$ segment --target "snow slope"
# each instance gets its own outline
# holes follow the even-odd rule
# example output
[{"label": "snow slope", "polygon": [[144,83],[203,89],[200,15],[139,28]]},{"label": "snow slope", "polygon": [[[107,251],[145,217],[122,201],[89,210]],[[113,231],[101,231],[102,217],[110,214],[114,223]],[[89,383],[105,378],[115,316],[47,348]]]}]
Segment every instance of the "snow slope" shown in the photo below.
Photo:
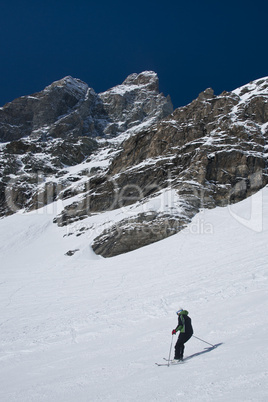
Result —
[{"label": "snow slope", "polygon": [[[267,355],[267,293],[268,187],[254,196],[230,208],[218,208],[200,212],[185,230],[167,239],[127,254],[108,259],[98,257],[90,250],[88,235],[66,236],[68,228],[60,228],[52,223],[54,215],[41,210],[37,213],[17,214],[0,220],[1,275],[0,280],[0,337],[0,402],[141,401],[266,401],[268,396]],[[168,356],[172,336],[171,331],[177,324],[176,310],[181,306],[189,310],[196,336],[216,345],[215,349],[193,337],[186,345],[185,356],[191,356],[181,366],[157,367],[154,363]],[[71,257],[64,255],[70,249],[80,249]]]}]

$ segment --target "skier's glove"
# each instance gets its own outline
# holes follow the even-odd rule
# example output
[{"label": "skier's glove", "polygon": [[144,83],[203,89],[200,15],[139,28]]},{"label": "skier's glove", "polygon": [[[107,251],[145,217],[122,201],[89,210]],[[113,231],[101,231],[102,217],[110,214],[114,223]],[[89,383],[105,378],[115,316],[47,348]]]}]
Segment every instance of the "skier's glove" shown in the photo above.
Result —
[{"label": "skier's glove", "polygon": [[172,335],[175,335],[176,334],[176,330],[174,328],[172,331]]}]

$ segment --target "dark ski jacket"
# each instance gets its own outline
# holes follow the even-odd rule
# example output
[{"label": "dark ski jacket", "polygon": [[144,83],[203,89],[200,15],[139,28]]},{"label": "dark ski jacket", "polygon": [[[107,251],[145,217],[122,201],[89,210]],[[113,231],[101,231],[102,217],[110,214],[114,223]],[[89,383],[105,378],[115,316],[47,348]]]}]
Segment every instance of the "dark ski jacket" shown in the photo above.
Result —
[{"label": "dark ski jacket", "polygon": [[188,315],[188,311],[186,310],[184,310],[179,314],[178,319],[178,325],[175,330],[177,331],[175,332],[180,331],[181,333],[185,333],[188,336],[192,336],[193,332],[192,324],[191,323],[191,319]]}]

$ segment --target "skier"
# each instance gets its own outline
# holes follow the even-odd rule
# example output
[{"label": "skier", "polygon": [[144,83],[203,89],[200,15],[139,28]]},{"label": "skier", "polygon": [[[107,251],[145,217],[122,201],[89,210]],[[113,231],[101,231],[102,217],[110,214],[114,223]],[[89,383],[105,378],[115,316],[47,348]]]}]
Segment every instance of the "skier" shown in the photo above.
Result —
[{"label": "skier", "polygon": [[175,354],[173,362],[176,363],[183,360],[184,346],[185,343],[191,338],[193,334],[193,330],[191,322],[191,318],[188,315],[188,311],[181,308],[177,311],[178,319],[178,326],[174,329],[172,331],[172,335],[175,335],[179,330],[180,332],[177,342],[175,346]]}]

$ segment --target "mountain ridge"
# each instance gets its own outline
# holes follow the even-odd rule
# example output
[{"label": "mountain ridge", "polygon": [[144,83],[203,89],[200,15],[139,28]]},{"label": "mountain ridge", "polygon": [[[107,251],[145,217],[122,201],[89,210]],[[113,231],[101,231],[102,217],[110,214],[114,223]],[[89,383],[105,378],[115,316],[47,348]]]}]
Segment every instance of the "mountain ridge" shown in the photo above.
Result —
[{"label": "mountain ridge", "polygon": [[[48,86],[38,97],[46,100],[44,111],[38,109],[32,123],[32,133],[1,145],[2,175],[0,186],[1,216],[14,212],[8,207],[13,204],[18,209],[32,210],[61,199],[63,206],[55,221],[58,225],[72,227],[76,233],[75,226],[84,221],[84,228],[79,226],[79,235],[86,235],[93,239],[92,245],[95,252],[107,257],[123,253],[172,235],[186,226],[200,209],[226,205],[240,201],[255,193],[267,184],[268,130],[268,77],[264,77],[230,92],[225,92],[216,96],[211,88],[207,89],[188,105],[173,110],[170,98],[160,94],[157,74],[151,71],[129,75],[123,83],[98,95],[82,81],[67,77]],[[123,209],[127,209],[131,215],[116,222],[112,220],[103,229],[86,227],[87,218],[95,214]],[[175,205],[169,205],[161,210],[150,206],[156,200],[164,199],[169,194],[174,194]],[[6,138],[5,121],[0,114],[0,138]],[[57,106],[51,116],[45,120],[50,105],[46,97]],[[32,106],[34,96],[23,99]],[[69,173],[71,166],[77,166],[74,174]],[[62,112],[55,121],[55,110]],[[62,87],[67,88],[62,99]],[[55,100],[55,92],[60,95]],[[44,126],[44,121],[51,123]]]}]

